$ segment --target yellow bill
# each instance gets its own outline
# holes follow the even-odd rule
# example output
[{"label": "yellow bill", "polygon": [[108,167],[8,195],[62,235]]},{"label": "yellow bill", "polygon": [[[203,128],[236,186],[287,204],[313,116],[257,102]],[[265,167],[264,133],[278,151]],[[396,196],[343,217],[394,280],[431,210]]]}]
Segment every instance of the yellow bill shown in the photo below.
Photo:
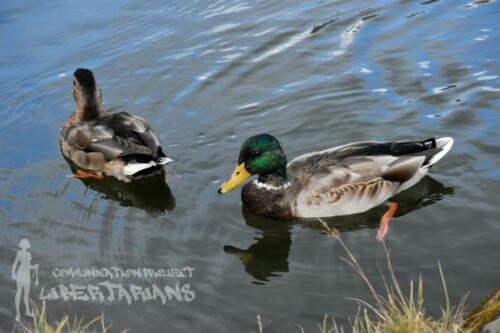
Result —
[{"label": "yellow bill", "polygon": [[223,184],[219,187],[218,192],[221,194],[228,192],[232,190],[238,186],[250,176],[250,174],[246,169],[243,162],[242,164],[237,165],[232,173],[230,178],[223,182]]}]

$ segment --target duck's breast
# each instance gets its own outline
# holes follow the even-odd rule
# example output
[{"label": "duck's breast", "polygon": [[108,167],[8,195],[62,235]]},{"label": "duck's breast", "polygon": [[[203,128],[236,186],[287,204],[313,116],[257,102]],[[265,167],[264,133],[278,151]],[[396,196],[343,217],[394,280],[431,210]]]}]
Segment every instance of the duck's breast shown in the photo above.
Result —
[{"label": "duck's breast", "polygon": [[291,202],[286,197],[286,193],[285,189],[275,190],[259,186],[255,180],[248,183],[242,188],[241,197],[242,201],[245,207],[255,214],[268,217],[287,219],[292,217]]}]

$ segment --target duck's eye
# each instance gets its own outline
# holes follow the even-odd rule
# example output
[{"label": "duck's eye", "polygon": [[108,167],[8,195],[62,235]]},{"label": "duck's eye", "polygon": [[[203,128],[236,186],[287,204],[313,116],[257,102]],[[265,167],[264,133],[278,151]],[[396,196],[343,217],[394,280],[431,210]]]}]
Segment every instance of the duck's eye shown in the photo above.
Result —
[{"label": "duck's eye", "polygon": [[252,154],[254,157],[259,156],[261,155],[261,151],[254,151]]},{"label": "duck's eye", "polygon": [[240,171],[237,171],[236,174],[237,176],[240,175]]}]

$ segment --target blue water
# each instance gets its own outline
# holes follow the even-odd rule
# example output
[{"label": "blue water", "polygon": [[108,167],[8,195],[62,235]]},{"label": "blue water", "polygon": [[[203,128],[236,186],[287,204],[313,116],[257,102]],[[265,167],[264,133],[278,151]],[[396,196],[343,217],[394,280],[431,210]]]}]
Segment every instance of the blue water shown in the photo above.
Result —
[{"label": "blue water", "polygon": [[[438,316],[444,299],[437,264],[443,265],[451,301],[456,304],[469,290],[468,304],[472,306],[499,284],[499,220],[497,192],[500,184],[499,165],[500,85],[498,1],[317,1],[308,3],[273,1],[130,1],[117,2],[9,1],[0,3],[0,288],[0,332],[14,329],[16,283],[9,276],[20,238],[30,239],[33,262],[40,265],[40,284],[32,287],[31,297],[40,305],[40,292],[61,284],[97,284],[102,278],[64,279],[51,275],[56,267],[112,267],[133,268],[194,267],[193,278],[178,279],[182,284],[189,283],[196,296],[193,301],[146,302],[46,301],[50,321],[66,315],[91,318],[104,312],[114,331],[257,331],[257,313],[262,317],[265,332],[293,331],[301,324],[307,332],[315,331],[324,314],[332,315],[345,325],[358,306],[347,298],[372,299],[359,276],[338,258],[346,253],[313,222],[282,223],[254,216],[242,209],[238,191],[219,197],[215,190],[235,164],[241,143],[251,135],[268,131],[280,140],[290,159],[300,154],[353,141],[454,136],[454,148],[421,183],[397,198],[400,208],[385,239],[403,287],[422,273],[428,314]],[[116,183],[85,182],[65,177],[72,172],[59,151],[59,129],[72,111],[71,76],[78,66],[92,69],[103,92],[105,109],[112,111],[126,110],[146,118],[160,136],[167,154],[176,161],[167,171],[168,188],[130,189]],[[330,223],[340,229],[342,237],[377,286],[382,286],[377,266],[386,260],[382,246],[374,240],[383,207],[363,214],[333,219]],[[226,245],[247,251],[244,260],[223,251]],[[122,279],[121,284],[148,286],[154,281],[144,279]],[[160,278],[155,282],[172,286],[178,278]]]}]

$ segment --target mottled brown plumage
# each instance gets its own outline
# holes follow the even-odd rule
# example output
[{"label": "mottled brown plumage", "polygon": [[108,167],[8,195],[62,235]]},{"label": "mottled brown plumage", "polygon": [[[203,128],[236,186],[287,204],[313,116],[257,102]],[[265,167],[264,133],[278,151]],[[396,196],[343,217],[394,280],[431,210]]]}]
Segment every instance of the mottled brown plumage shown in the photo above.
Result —
[{"label": "mottled brown plumage", "polygon": [[162,168],[162,165],[170,161],[165,155],[162,150],[159,139],[145,120],[140,117],[124,112],[105,114],[102,107],[102,95],[91,71],[86,69],[79,69],[74,72],[72,96],[77,110],[67,119],[62,129],[60,144],[63,155],[77,165],[79,169],[98,175],[112,176],[124,181],[129,181],[136,177],[149,174]]}]

